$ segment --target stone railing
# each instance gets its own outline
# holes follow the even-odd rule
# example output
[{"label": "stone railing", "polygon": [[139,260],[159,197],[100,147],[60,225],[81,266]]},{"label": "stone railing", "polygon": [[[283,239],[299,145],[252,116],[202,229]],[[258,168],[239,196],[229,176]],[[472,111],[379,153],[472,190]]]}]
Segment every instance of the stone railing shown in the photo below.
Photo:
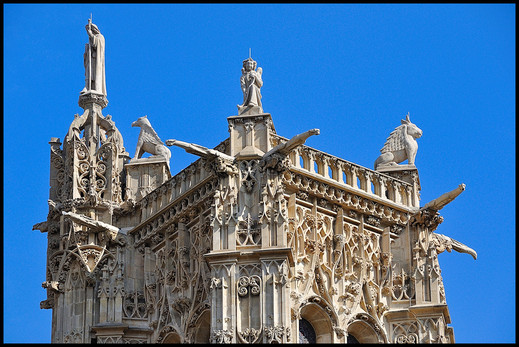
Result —
[{"label": "stone railing", "polygon": [[[419,203],[418,192],[413,185],[385,174],[369,169],[304,145],[297,148],[290,153],[289,157],[291,164],[294,169],[303,173],[307,172],[314,175],[320,176],[341,186],[346,186],[352,190],[368,196],[375,196],[381,199],[411,208],[415,208],[419,207]],[[289,139],[276,135],[272,134],[273,145],[285,142]]]},{"label": "stone railing", "polygon": [[201,159],[198,159],[187,167],[142,198],[140,202],[142,214],[141,215],[141,222],[152,216],[178,198],[186,192],[212,176],[212,172],[208,171],[205,165],[205,160]]},{"label": "stone railing", "polygon": [[[167,181],[149,193],[139,201],[142,209],[141,222],[145,220],[168,205],[189,190],[210,178],[214,174],[207,166],[207,161],[203,159],[198,159]],[[225,153],[230,139],[226,139],[214,148]]]},{"label": "stone railing", "polygon": [[159,243],[163,238],[160,234],[156,234],[157,230],[166,228],[172,223],[173,219],[189,212],[190,208],[201,203],[214,195],[214,191],[218,181],[212,170],[209,170],[207,163],[204,159],[198,159],[166,182],[152,191],[139,201],[141,212],[141,218],[135,227],[128,232],[134,236],[135,245],[138,246],[147,240],[153,243]]}]

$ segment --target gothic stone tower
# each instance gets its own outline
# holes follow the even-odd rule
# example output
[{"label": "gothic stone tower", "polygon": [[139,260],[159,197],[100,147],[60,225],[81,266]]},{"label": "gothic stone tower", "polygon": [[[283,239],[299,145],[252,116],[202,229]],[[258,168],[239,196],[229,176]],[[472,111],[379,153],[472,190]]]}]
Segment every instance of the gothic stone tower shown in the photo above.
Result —
[{"label": "gothic stone tower", "polygon": [[[134,159],[124,150],[122,137],[110,116],[101,114],[107,104],[104,72],[104,39],[96,25],[88,23],[89,42],[85,52],[85,87],[78,100],[85,113],[75,116],[62,145],[59,139],[51,138],[49,213],[46,221],[33,226],[48,235],[46,278],[47,299],[41,302],[41,308],[52,309],[52,342],[143,343],[348,343],[455,342],[437,255],[451,249],[477,256],[472,249],[446,236],[434,232],[443,219],[437,212],[464,190],[463,184],[420,208],[420,182],[414,160],[421,131],[406,117],[390,136],[372,170],[304,145],[308,137],[320,134],[317,128],[289,138],[277,135],[271,115],[263,112],[261,100],[262,71],[250,57],[243,62],[241,85],[244,97],[236,115],[227,118],[230,136],[213,149],[172,139],[162,142],[145,116],[132,123],[141,130]],[[166,146],[178,146],[200,158],[172,177],[169,168],[170,151]],[[142,159],[144,151],[153,155]]]}]

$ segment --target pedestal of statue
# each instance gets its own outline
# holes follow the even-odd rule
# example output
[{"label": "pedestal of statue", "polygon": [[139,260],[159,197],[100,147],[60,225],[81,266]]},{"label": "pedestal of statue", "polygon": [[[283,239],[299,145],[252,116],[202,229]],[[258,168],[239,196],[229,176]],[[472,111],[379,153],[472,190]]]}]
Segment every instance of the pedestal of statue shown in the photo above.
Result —
[{"label": "pedestal of statue", "polygon": [[133,159],[129,163],[125,165],[126,173],[126,190],[127,198],[137,201],[142,198],[169,179],[171,175],[168,164],[165,158],[161,156],[150,156],[152,157]]}]

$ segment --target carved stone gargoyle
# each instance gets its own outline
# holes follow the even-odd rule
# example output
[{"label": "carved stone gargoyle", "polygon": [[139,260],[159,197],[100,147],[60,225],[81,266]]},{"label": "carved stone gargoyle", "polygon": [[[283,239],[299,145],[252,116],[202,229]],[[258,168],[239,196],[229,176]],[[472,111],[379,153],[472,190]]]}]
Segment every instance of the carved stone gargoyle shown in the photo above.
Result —
[{"label": "carved stone gargoyle", "polygon": [[436,211],[438,211],[454,200],[454,199],[464,191],[466,186],[462,183],[455,189],[451,191],[446,193],[424,205],[421,209],[421,210],[426,209],[430,209]]},{"label": "carved stone gargoyle", "polygon": [[170,140],[166,140],[166,146],[177,146],[184,149],[188,153],[193,154],[205,159],[210,160],[215,160],[213,161],[215,172],[233,174],[239,173],[233,163],[235,158],[217,150],[211,149],[197,144],[185,142],[173,139],[168,139]]},{"label": "carved stone gargoyle", "polygon": [[91,231],[95,232],[106,231],[110,239],[115,240],[120,229],[111,225],[88,217],[83,215],[75,214],[77,213],[63,211],[62,214],[66,216],[78,224],[88,227]]},{"label": "carved stone gargoyle", "polygon": [[[84,226],[88,228],[88,234],[93,233],[97,234],[97,243],[91,243],[85,244],[77,243],[75,252],[78,254],[88,272],[92,273],[101,261],[106,252],[107,241],[112,241],[122,245],[120,240],[116,240],[119,234],[119,228],[109,224],[93,219],[89,217],[71,212],[62,211],[63,215],[75,223]],[[75,232],[72,227],[71,232]]]},{"label": "carved stone gargoyle", "polygon": [[196,155],[207,159],[218,158],[224,159],[233,162],[235,158],[219,151],[212,149],[210,149],[200,145],[192,143],[189,143],[173,139],[170,139],[165,141],[167,146],[172,146],[174,145],[183,148],[188,153]]},{"label": "carved stone gargoyle", "polygon": [[296,135],[286,142],[279,144],[263,155],[262,159],[265,168],[284,167],[287,165],[282,164],[291,151],[296,148],[304,144],[309,137],[315,135],[320,135],[320,130],[316,128],[307,131],[303,133]]},{"label": "carved stone gargoyle", "polygon": [[289,154],[292,150],[304,144],[309,137],[313,135],[320,135],[320,130],[316,128],[307,131],[303,133],[296,135],[286,142],[278,145],[273,148],[264,155],[263,158],[266,158],[275,153],[279,153],[285,155]]},{"label": "carved stone gargoyle", "polygon": [[446,250],[450,253],[452,249],[460,253],[466,253],[471,255],[476,261],[477,255],[476,251],[462,243],[445,235],[436,233],[432,233],[432,237],[431,241],[434,245],[438,254]]},{"label": "carved stone gargoyle", "polygon": [[412,223],[417,223],[426,225],[429,229],[431,233],[431,241],[435,247],[438,254],[446,250],[450,253],[452,249],[458,252],[470,254],[475,259],[477,259],[477,255],[476,251],[462,243],[445,235],[432,232],[436,229],[436,228],[444,219],[439,215],[438,211],[454,200],[459,195],[465,190],[465,184],[461,184],[455,189],[446,193],[424,205],[413,217]]}]

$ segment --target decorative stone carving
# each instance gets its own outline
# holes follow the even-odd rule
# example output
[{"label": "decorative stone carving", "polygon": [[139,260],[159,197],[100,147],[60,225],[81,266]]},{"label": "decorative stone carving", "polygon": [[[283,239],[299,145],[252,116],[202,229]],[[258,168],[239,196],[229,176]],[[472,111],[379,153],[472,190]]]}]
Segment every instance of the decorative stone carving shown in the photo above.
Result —
[{"label": "decorative stone carving", "polygon": [[97,343],[102,344],[119,344],[123,343],[123,340],[121,336],[101,336],[97,338]]},{"label": "decorative stone carving", "polygon": [[252,344],[256,342],[258,339],[261,333],[261,331],[253,328],[248,328],[242,332],[238,332],[239,339],[246,343]]},{"label": "decorative stone carving", "polygon": [[122,341],[123,344],[147,344],[147,340],[146,339],[130,338],[123,338]]},{"label": "decorative stone carving", "polygon": [[169,160],[171,156],[170,150],[166,147],[152,127],[146,115],[139,118],[132,123],[132,127],[139,127],[141,128],[138,139],[137,144],[135,155],[133,162],[137,159],[141,158],[144,153],[149,153],[153,155],[152,157],[148,158],[148,160],[156,158],[161,158],[166,161],[169,169]]},{"label": "decorative stone carving", "polygon": [[391,226],[391,232],[392,232],[398,235],[402,233],[404,229],[404,228],[405,227],[395,224]]},{"label": "decorative stone carving", "polygon": [[[362,343],[417,342],[454,342],[437,253],[454,250],[477,256],[474,250],[446,236],[433,232],[443,220],[438,211],[461,193],[463,185],[420,208],[418,171],[413,164],[416,151],[413,135],[422,134],[407,117],[379,159],[377,172],[306,146],[306,139],[320,132],[316,128],[288,139],[277,135],[270,114],[261,113],[261,71],[252,59],[246,61],[243,72],[244,104],[239,106],[240,115],[227,117],[230,136],[213,149],[172,139],[166,141],[166,146],[176,146],[201,157],[172,177],[166,164],[171,155],[144,116],[132,124],[142,127],[135,156],[129,164],[121,135],[111,117],[101,115],[107,99],[94,88],[79,95],[84,114],[74,116],[62,146],[58,137],[50,140],[51,173],[47,220],[32,227],[47,235],[47,265],[42,285],[47,295],[39,307],[53,309],[52,342],[88,342],[94,336],[98,343],[274,343],[301,342],[310,335],[324,343],[344,343],[350,335]],[[305,324],[309,335],[289,335]],[[406,158],[412,168],[397,164]],[[144,151],[153,155],[142,159]]]},{"label": "decorative stone carving", "polygon": [[393,343],[404,344],[416,344],[421,342],[419,336],[419,329],[416,323],[412,322],[407,322],[399,324],[395,324],[393,331],[394,339]]},{"label": "decorative stone carving", "polygon": [[418,147],[416,139],[422,136],[422,130],[410,121],[408,113],[405,120],[401,120],[402,125],[398,127],[391,133],[382,149],[380,150],[382,154],[377,158],[374,165],[376,171],[385,166],[394,166],[408,159],[408,165],[414,166],[416,154]]},{"label": "decorative stone carving", "polygon": [[459,195],[465,190],[465,184],[460,184],[457,188],[451,191],[446,193],[424,205],[421,209],[430,209],[436,211],[438,211],[451,202]]},{"label": "decorative stone carving", "polygon": [[424,228],[428,231],[427,235],[430,235],[430,247],[434,248],[436,253],[438,254],[446,250],[450,253],[453,249],[458,252],[470,254],[476,261],[477,255],[476,251],[462,243],[445,235],[439,234],[433,232],[443,220],[438,211],[452,201],[465,190],[465,184],[461,184],[455,189],[446,193],[426,204],[416,213],[412,216],[411,224]]},{"label": "decorative stone carving", "polygon": [[243,61],[242,75],[240,79],[241,88],[243,93],[243,104],[237,106],[240,115],[243,114],[259,114],[263,113],[260,88],[263,86],[262,75],[262,68],[258,67],[256,71],[257,63],[251,57]]},{"label": "decorative stone carving", "polygon": [[250,290],[250,295],[259,295],[260,291],[260,288],[261,280],[259,276],[254,276],[246,277],[248,276],[243,276],[239,278],[238,283],[238,295],[243,297],[248,295]]},{"label": "decorative stone carving", "polygon": [[298,147],[303,145],[310,136],[316,135],[320,135],[320,130],[316,128],[307,131],[303,133],[296,135],[286,142],[279,144],[266,153],[265,152],[264,159],[271,155],[275,153],[279,153],[285,155],[289,154],[290,152]]},{"label": "decorative stone carving", "polygon": [[366,220],[366,224],[367,223],[374,226],[379,226],[380,224],[380,218],[375,217],[370,215],[371,216],[367,216]]},{"label": "decorative stone carving", "polygon": [[63,342],[66,343],[83,343],[83,331],[79,329],[75,329],[65,335]]},{"label": "decorative stone carving", "polygon": [[78,246],[77,251],[86,268],[91,274],[99,263],[102,257],[104,252],[104,248],[98,249],[101,247],[95,247],[88,245],[84,246]]},{"label": "decorative stone carving", "polygon": [[62,214],[80,225],[87,226],[91,231],[96,232],[105,231],[107,234],[107,238],[114,240],[117,238],[119,230],[120,229],[107,223],[102,222],[97,220],[95,220],[86,216],[70,212],[62,211]]},{"label": "decorative stone carving", "polygon": [[261,231],[258,224],[258,220],[253,220],[249,213],[244,221],[239,222],[239,225],[237,231],[237,245],[243,246],[250,245],[258,245],[260,241],[261,237]]},{"label": "decorative stone carving", "polygon": [[251,193],[253,189],[253,188],[257,181],[256,176],[256,171],[258,163],[257,161],[253,160],[249,161],[241,161],[240,164],[240,168],[242,176],[242,183],[247,193]]},{"label": "decorative stone carving", "polygon": [[134,293],[129,293],[125,295],[124,299],[123,308],[125,317],[130,318],[146,318],[147,308],[145,297],[143,293],[137,292],[132,292]]},{"label": "decorative stone carving", "polygon": [[265,325],[264,330],[266,341],[266,343],[271,344],[275,343],[280,344],[284,343],[285,342],[283,338],[286,337],[284,336],[289,337],[290,335],[290,328],[282,326],[266,326]]},{"label": "decorative stone carving", "polygon": [[85,109],[94,104],[98,105],[102,108],[106,107],[108,103],[106,96],[86,92],[88,93],[84,94],[80,94],[78,102],[78,104],[81,108]]},{"label": "decorative stone carving", "polygon": [[476,251],[460,242],[442,234],[432,233],[432,238],[431,242],[433,247],[435,247],[437,254],[438,254],[446,250],[450,253],[452,249],[460,253],[466,253],[471,255],[476,261],[477,255]]},{"label": "decorative stone carving", "polygon": [[186,152],[197,155],[204,158],[220,158],[232,162],[234,161],[234,157],[232,157],[226,154],[214,149],[210,149],[197,144],[192,143],[188,143],[178,140],[170,139],[166,141],[166,146],[177,146],[182,148],[186,150]]},{"label": "decorative stone carving", "polygon": [[231,331],[225,330],[221,330],[213,329],[211,333],[211,343],[218,344],[228,344],[232,342],[233,335]]},{"label": "decorative stone carving", "polygon": [[86,44],[84,56],[85,76],[85,86],[81,93],[82,94],[90,92],[101,94],[105,96],[107,95],[106,89],[105,70],[105,39],[96,25],[92,23],[90,18],[85,28],[89,37],[89,43]]}]

